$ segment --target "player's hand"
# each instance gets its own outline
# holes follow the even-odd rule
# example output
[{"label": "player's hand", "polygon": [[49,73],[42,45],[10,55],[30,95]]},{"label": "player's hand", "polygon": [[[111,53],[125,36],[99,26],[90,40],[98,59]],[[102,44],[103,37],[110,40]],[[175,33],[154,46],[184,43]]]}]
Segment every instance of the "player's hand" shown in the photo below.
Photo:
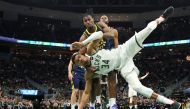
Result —
[{"label": "player's hand", "polygon": [[186,56],[186,60],[189,61],[190,61],[190,56]]},{"label": "player's hand", "polygon": [[68,79],[71,81],[73,77],[72,73],[69,73],[68,75]]},{"label": "player's hand", "polygon": [[70,50],[78,50],[84,46],[85,45],[81,42],[75,42],[71,44]]},{"label": "player's hand", "polygon": [[92,72],[94,72],[98,69],[95,67],[89,67],[88,66],[87,71]]}]

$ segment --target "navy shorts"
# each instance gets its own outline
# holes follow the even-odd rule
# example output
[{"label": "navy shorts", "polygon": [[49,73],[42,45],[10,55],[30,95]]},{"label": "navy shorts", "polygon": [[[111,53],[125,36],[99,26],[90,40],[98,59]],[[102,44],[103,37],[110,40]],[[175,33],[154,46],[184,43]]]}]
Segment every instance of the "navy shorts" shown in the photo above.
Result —
[{"label": "navy shorts", "polygon": [[84,90],[85,88],[85,79],[81,78],[74,77],[73,80],[74,85],[74,89]]}]

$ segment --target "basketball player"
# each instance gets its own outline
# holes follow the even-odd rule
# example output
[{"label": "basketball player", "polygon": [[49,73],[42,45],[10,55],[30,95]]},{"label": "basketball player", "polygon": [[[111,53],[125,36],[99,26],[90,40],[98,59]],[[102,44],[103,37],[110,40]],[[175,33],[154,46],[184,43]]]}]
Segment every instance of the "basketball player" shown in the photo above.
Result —
[{"label": "basketball player", "polygon": [[[90,56],[85,56],[80,54],[76,54],[72,56],[72,62],[78,65],[84,66],[86,68],[87,72],[85,77],[86,79],[86,83],[85,90],[82,96],[81,103],[80,101],[79,109],[83,109],[85,106],[88,100],[89,95],[91,90],[92,78],[95,74],[102,75],[106,74],[115,69],[121,71],[122,76],[134,90],[146,97],[149,98],[155,99],[157,101],[162,103],[171,105],[170,109],[179,109],[181,105],[181,104],[177,102],[167,98],[154,92],[153,90],[142,85],[138,78],[138,75],[136,70],[136,66],[134,65],[133,58],[143,47],[143,42],[156,27],[161,23],[165,21],[174,12],[174,8],[172,7],[168,7],[160,17],[155,20],[150,22],[147,26],[147,27],[137,33],[122,45],[119,45],[118,48],[110,50],[105,50],[103,49]],[[99,38],[103,38],[103,34],[100,30],[97,34],[91,35],[90,37],[82,42],[76,42],[71,45],[71,49],[76,49],[84,46],[90,42]]]},{"label": "basketball player", "polygon": [[[85,82],[84,75],[85,71],[84,68],[77,65],[75,65],[71,62],[73,61],[70,61],[68,67],[68,77],[71,82],[72,80],[72,87],[71,102],[71,109],[75,109],[75,107],[77,104],[77,94],[79,99],[79,101],[78,99],[79,103],[80,103],[83,91],[84,91],[85,86]],[[73,76],[74,74],[74,78]]]},{"label": "basketball player", "polygon": [[[117,108],[116,99],[116,71],[110,71],[112,72],[108,73],[108,82],[109,80],[108,85],[108,89],[109,99],[109,103],[110,109],[114,109]],[[104,49],[108,49],[117,48],[119,43],[118,40],[118,31],[115,29],[111,27],[108,28],[110,28],[110,32],[111,30],[113,34],[114,32],[114,37],[104,39],[106,40],[106,43]],[[109,20],[107,16],[106,15],[102,15],[100,18],[100,22],[104,22],[108,27]]]},{"label": "basketball player", "polygon": [[[93,17],[91,15],[87,14],[83,16],[83,24],[86,28],[87,29],[83,32],[82,36],[81,36],[79,41],[81,42],[88,38],[91,35],[95,33],[96,35],[97,33],[95,32],[102,31],[104,36],[107,37],[105,36],[109,37],[108,36],[114,37],[114,33],[111,32],[113,31],[110,31],[109,27],[103,22],[99,22],[95,23]],[[104,48],[106,42],[105,42],[103,38],[99,39],[95,41],[92,42],[94,43],[89,43],[88,46],[81,48],[80,51],[81,54],[86,54],[84,53],[91,55],[92,52],[95,52],[99,50]],[[91,46],[92,45],[94,46]]]},{"label": "basketball player", "polygon": [[[137,93],[129,84],[128,87],[129,89],[128,90],[129,104],[129,108],[132,109],[133,105],[135,109],[137,109]],[[140,77],[139,80],[143,80],[145,78],[149,75],[149,72],[147,72],[144,76]],[[137,73],[139,76],[139,72],[137,67],[136,71],[137,69]]]},{"label": "basketball player", "polygon": [[[103,31],[104,32],[104,36],[108,36],[115,37],[115,31],[110,31],[110,28],[103,22],[99,22],[95,23],[93,18],[92,16],[87,14],[83,16],[83,23],[86,28],[86,29],[83,33],[80,39],[80,41],[82,41],[86,39],[92,34],[95,32],[99,31]],[[91,91],[90,108],[90,109],[94,109],[95,107],[95,99],[99,105],[100,103],[101,105],[101,99],[99,98],[101,98],[100,94],[101,96],[101,92],[100,77],[98,76],[96,77],[94,77],[93,80],[92,88],[93,90]],[[106,42],[102,37],[101,39],[94,41],[91,43],[89,43],[87,47],[83,47],[80,51],[81,54],[87,53],[85,54],[91,55],[92,53],[97,51],[105,47],[106,43]],[[118,40],[116,44],[113,45],[118,45]]]}]

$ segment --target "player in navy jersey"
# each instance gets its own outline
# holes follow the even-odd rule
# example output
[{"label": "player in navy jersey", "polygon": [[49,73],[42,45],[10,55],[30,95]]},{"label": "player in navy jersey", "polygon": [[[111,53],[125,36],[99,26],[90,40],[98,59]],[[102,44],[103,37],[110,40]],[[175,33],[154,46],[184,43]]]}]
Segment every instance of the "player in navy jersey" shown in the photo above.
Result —
[{"label": "player in navy jersey", "polygon": [[[92,34],[96,33],[98,31],[102,31],[104,35],[106,35],[113,36],[114,34],[110,32],[110,30],[108,26],[103,22],[94,22],[94,20],[92,16],[88,14],[87,14],[83,16],[83,23],[86,28],[82,35],[80,39],[80,41],[82,41],[86,39]],[[98,77],[94,77],[93,80],[92,89],[94,89],[90,92],[92,93],[90,99],[90,109],[94,109],[95,107],[95,102],[96,100],[99,105],[101,102],[100,98],[101,90],[100,81],[100,77],[96,76]],[[106,43],[104,39],[103,38],[92,42],[88,44],[88,46],[81,49],[80,48],[80,53],[83,54],[93,55],[91,53],[95,51],[96,51],[100,50],[104,48]]]},{"label": "player in navy jersey", "polygon": [[[116,72],[118,71],[110,71],[112,72],[108,73],[108,87],[109,103],[110,109],[117,109],[116,100]],[[108,49],[117,48],[119,43],[118,40],[118,31],[112,27],[110,27],[108,26],[109,22],[109,20],[108,16],[104,15],[103,14],[100,18],[100,22],[104,22],[109,28],[109,31],[114,33],[114,37],[112,37],[104,38],[105,43],[106,41],[104,48],[104,49]]]},{"label": "player in navy jersey", "polygon": [[71,109],[75,109],[75,107],[77,104],[77,94],[78,96],[78,100],[80,104],[81,97],[83,92],[85,88],[85,82],[84,75],[85,71],[84,67],[83,67],[76,65],[73,64],[71,60],[68,66],[68,77],[71,82],[72,80],[72,88],[71,103]]}]

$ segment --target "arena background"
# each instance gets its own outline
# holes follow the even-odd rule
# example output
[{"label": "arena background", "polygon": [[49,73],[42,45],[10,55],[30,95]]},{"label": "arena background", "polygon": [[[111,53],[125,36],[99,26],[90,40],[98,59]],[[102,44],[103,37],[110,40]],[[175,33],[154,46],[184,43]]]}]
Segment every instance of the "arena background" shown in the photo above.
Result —
[{"label": "arena background", "polygon": [[[140,75],[144,75],[147,71],[151,73],[146,79],[142,81],[143,84],[153,89],[157,92],[183,103],[182,108],[185,109],[190,109],[189,103],[190,103],[189,95],[190,81],[190,62],[186,61],[186,56],[190,54],[190,49],[189,45],[190,41],[190,0],[26,0],[1,0],[0,3],[0,108],[24,108],[43,109],[49,107],[49,109],[65,109],[70,107],[70,103],[71,85],[67,75],[67,67],[72,53],[69,49],[70,44],[75,41],[78,41],[84,30],[82,19],[82,15],[85,13],[93,14],[96,21],[99,17],[104,14],[108,16],[110,21],[109,25],[117,29],[119,33],[119,43],[121,44],[131,37],[135,32],[141,30],[150,21],[156,18],[166,8],[171,5],[175,7],[175,13],[168,21],[160,25],[150,36],[145,42],[145,47],[134,59],[135,63],[141,71]],[[117,102],[120,109],[127,109],[128,107],[127,91],[128,91],[127,83],[118,74],[117,93]],[[152,100],[139,96],[138,105],[140,109],[147,108],[154,108],[158,109],[166,106],[159,104]],[[106,92],[106,86],[102,85],[104,90],[101,92]],[[107,97],[103,93],[102,98]]]}]

